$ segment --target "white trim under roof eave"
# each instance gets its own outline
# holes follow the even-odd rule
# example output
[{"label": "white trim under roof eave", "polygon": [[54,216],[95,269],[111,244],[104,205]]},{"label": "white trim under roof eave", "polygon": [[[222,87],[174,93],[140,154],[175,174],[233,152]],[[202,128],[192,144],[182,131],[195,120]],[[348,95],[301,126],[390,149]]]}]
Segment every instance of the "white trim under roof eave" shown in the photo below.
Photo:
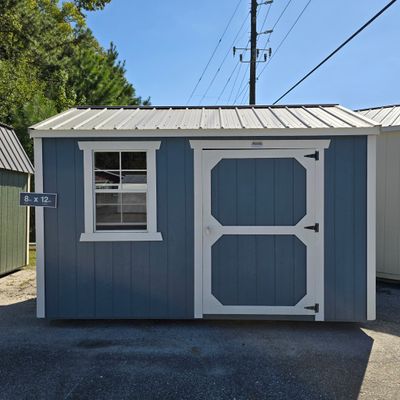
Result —
[{"label": "white trim under roof eave", "polygon": [[208,137],[212,138],[217,137],[258,137],[319,136],[351,136],[378,135],[380,132],[380,126],[371,127],[333,128],[297,128],[245,129],[161,129],[105,130],[41,130],[29,129],[30,138],[96,138],[103,137],[107,138],[126,137],[144,138],[157,137],[199,137],[204,138]]},{"label": "white trim under roof eave", "polygon": [[381,129],[381,133],[394,133],[399,132],[400,134],[400,125],[395,125],[397,126],[391,126],[383,127],[382,125]]}]

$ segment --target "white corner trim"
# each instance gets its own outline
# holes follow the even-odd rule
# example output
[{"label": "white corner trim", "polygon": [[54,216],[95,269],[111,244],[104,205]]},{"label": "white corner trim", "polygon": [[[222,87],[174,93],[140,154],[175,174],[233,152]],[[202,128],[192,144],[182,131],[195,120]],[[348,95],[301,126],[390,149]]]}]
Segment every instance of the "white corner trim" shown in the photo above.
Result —
[{"label": "white corner trim", "polygon": [[327,149],[329,146],[331,141],[326,139],[318,140],[319,139],[311,140],[267,140],[269,139],[263,140],[259,139],[251,140],[190,140],[191,148],[203,150],[206,149],[288,149],[286,148],[295,149],[312,149],[314,148],[320,150]]},{"label": "white corner trim", "polygon": [[[37,318],[45,318],[45,269],[44,246],[44,209],[41,207],[36,207],[35,210],[36,234],[36,269],[37,291]],[[42,145],[42,138],[34,138],[34,155],[35,177],[35,192],[43,192],[43,168]]]},{"label": "white corner trim", "polygon": [[82,233],[80,237],[80,242],[116,242],[127,241],[131,242],[136,241],[161,241],[163,240],[161,232],[153,232],[155,233],[147,232],[107,232],[103,233],[99,232],[93,233]]},{"label": "white corner trim", "polygon": [[377,142],[376,136],[368,136],[367,149],[367,320],[376,320],[376,140]]},{"label": "white corner trim", "polygon": [[[30,227],[30,207],[26,207],[26,265],[29,265],[29,252],[30,248],[29,247]],[[29,192],[31,191],[30,186],[31,188],[31,175],[29,172],[28,176],[27,187],[27,192]]]},{"label": "white corner trim", "polygon": [[[148,141],[144,142],[138,141],[115,141],[111,142],[79,141],[78,146],[83,151],[84,167],[84,232],[81,234],[80,241],[104,242],[123,241],[159,241],[163,240],[160,232],[157,232],[157,213],[156,172],[156,152],[160,147],[162,141]],[[96,232],[95,227],[94,204],[94,181],[93,174],[94,164],[93,155],[95,150],[113,151],[141,151],[146,152],[147,156],[147,232]]]}]

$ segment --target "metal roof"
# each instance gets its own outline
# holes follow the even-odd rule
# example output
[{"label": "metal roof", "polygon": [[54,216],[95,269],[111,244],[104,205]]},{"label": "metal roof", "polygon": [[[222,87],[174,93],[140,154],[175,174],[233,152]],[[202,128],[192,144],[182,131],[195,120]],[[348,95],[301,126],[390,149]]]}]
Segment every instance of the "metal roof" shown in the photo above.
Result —
[{"label": "metal roof", "polygon": [[400,128],[400,105],[389,105],[385,106],[373,108],[357,110],[358,113],[377,122],[384,128]]},{"label": "metal roof", "polygon": [[33,167],[29,159],[17,137],[12,127],[4,124],[0,123],[0,169],[8,170],[26,173],[34,173]]},{"label": "metal roof", "polygon": [[[340,128],[369,128],[377,126],[378,124],[353,111],[337,105],[292,105],[288,106],[240,106],[176,107],[116,107],[98,106],[76,107],[33,126],[29,129],[37,131],[53,131],[55,134],[60,131],[93,131],[102,132],[116,130],[120,131],[189,130],[237,130],[250,129],[254,130],[277,129],[317,129]],[[35,132],[30,133],[35,137]]]}]

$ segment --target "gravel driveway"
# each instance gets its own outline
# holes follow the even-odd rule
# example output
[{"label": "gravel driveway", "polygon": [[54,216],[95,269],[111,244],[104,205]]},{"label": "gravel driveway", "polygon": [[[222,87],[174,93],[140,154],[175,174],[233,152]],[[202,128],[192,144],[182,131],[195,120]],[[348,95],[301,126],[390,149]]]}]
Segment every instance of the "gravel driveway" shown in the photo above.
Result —
[{"label": "gravel driveway", "polygon": [[52,322],[35,319],[34,271],[24,270],[0,279],[0,399],[245,399],[400,399],[400,285],[378,284],[378,320],[367,324],[334,323],[194,321],[74,321]]}]

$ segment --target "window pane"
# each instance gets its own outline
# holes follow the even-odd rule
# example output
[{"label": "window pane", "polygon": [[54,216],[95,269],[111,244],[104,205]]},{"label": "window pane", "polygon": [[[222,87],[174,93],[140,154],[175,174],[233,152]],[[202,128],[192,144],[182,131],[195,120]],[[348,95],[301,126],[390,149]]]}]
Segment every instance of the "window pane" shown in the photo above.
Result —
[{"label": "window pane", "polygon": [[147,220],[146,205],[146,193],[122,193],[122,221],[125,223],[132,223],[136,224],[141,225],[143,230],[143,225],[145,226]]},{"label": "window pane", "polygon": [[99,229],[99,226],[105,226],[117,223],[121,223],[121,206],[117,205],[96,205],[96,228]]},{"label": "window pane", "polygon": [[105,170],[120,169],[119,160],[119,152],[95,152],[95,169],[103,169]]},{"label": "window pane", "polygon": [[95,179],[96,189],[118,189],[119,187],[120,180],[119,171],[96,171],[95,174]]},{"label": "window pane", "polygon": [[144,152],[122,152],[121,155],[122,166],[121,169],[133,170],[138,169],[145,170],[146,168],[146,153]]},{"label": "window pane", "polygon": [[121,188],[127,190],[146,190],[147,186],[146,181],[147,183],[147,173],[144,171],[134,172],[126,171],[122,171],[122,182]]},{"label": "window pane", "polygon": [[108,205],[112,204],[113,205],[117,205],[121,204],[121,194],[117,193],[96,193],[96,205]]}]

